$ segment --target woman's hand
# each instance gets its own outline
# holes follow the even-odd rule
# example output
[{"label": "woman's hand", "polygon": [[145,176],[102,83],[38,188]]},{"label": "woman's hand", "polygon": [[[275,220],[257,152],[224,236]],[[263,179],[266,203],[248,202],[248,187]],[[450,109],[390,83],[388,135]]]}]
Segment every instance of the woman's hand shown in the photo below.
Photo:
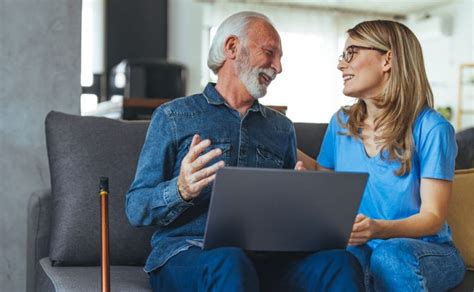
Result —
[{"label": "woman's hand", "polygon": [[378,221],[370,218],[362,214],[358,214],[355,219],[353,227],[348,244],[349,245],[361,245],[367,243],[371,239],[375,238],[380,228]]},{"label": "woman's hand", "polygon": [[303,152],[301,150],[297,149],[297,159],[298,161],[295,167],[295,170],[317,170],[317,166],[316,162],[314,158],[312,158]]},{"label": "woman's hand", "polygon": [[295,166],[294,169],[298,171],[302,171],[307,170],[305,167],[303,162],[302,161],[298,161]]}]

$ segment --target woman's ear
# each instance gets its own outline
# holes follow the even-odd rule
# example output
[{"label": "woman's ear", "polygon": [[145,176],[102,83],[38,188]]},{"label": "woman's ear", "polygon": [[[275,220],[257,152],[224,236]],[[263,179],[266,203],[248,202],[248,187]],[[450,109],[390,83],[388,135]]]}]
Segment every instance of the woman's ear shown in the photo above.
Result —
[{"label": "woman's ear", "polygon": [[392,53],[390,49],[385,55],[384,57],[383,72],[387,72],[390,71],[391,67],[392,57]]},{"label": "woman's ear", "polygon": [[226,40],[224,44],[224,52],[227,58],[231,59],[235,59],[237,55],[237,49],[239,45],[239,40],[237,36],[234,35],[230,35]]}]

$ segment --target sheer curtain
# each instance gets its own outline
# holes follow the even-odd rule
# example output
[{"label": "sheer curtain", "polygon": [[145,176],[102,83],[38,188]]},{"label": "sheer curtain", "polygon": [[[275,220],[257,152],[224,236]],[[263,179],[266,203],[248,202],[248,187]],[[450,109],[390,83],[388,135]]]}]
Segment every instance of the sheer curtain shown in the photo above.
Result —
[{"label": "sheer curtain", "polygon": [[[319,10],[311,8],[265,5],[226,3],[219,4],[207,4],[204,10],[204,22],[205,30],[212,31],[228,16],[236,12],[249,10],[259,12],[268,16],[275,25],[281,36],[283,49],[283,56],[282,61],[283,71],[275,80],[269,88],[267,95],[261,99],[262,104],[273,105],[284,105],[288,107],[287,116],[295,122],[328,122],[333,113],[343,105],[351,103],[353,99],[343,96],[342,91],[342,78],[340,72],[336,69],[337,59],[343,48],[346,36],[345,31],[360,21],[370,19],[379,19],[387,16],[355,14],[330,10]],[[204,68],[206,76],[213,76]],[[212,37],[212,33],[208,33],[208,38]],[[203,59],[207,58],[206,54]]]}]

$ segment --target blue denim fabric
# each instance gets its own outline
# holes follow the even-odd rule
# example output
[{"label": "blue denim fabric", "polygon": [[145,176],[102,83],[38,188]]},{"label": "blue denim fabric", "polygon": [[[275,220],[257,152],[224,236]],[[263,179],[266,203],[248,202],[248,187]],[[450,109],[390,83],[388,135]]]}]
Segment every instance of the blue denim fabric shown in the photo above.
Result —
[{"label": "blue denim fabric", "polygon": [[271,253],[259,254],[247,253],[237,248],[219,248],[206,251],[193,247],[169,260],[167,264],[161,268],[150,273],[150,283],[154,291],[228,291],[232,292],[249,291],[290,291],[294,292],[303,291],[363,291],[362,272],[356,258],[346,251],[342,250],[324,251],[312,254],[302,253]]},{"label": "blue denim fabric", "polygon": [[[196,199],[190,202],[183,201],[177,190],[177,179],[183,157],[187,154],[193,135],[198,133],[203,139],[210,139],[212,143],[205,152],[217,147],[222,149],[223,153],[219,159],[224,160],[226,166],[237,166],[275,168],[293,168],[296,162],[296,144],[295,131],[292,122],[281,114],[255,102],[244,117],[228,106],[212,84],[208,84],[203,93],[176,99],[156,109],[152,118],[138,163],[135,178],[126,196],[126,213],[131,224],[135,226],[155,225],[157,229],[151,240],[152,249],[145,266],[145,271],[149,272],[161,266],[173,256],[191,247],[193,240],[201,240],[204,233],[211,190],[211,185],[207,186]],[[215,163],[217,159],[208,164]]]},{"label": "blue denim fabric", "polygon": [[456,286],[462,281],[465,272],[465,268],[463,260],[459,252],[452,243],[432,243],[417,239],[405,238],[395,238],[382,241],[374,250],[367,245],[348,247],[348,250],[357,257],[364,271],[366,291],[446,291]]}]

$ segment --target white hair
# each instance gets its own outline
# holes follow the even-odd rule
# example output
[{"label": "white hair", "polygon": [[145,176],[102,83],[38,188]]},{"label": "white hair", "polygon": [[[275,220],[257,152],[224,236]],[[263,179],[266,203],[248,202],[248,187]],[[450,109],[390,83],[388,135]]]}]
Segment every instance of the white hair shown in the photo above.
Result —
[{"label": "white hair", "polygon": [[243,11],[232,15],[225,19],[219,27],[212,42],[209,52],[207,65],[216,75],[223,64],[226,58],[224,51],[225,42],[229,36],[235,35],[244,46],[246,44],[247,34],[247,27],[252,21],[260,19],[270,24],[272,24],[268,17],[260,13],[247,11]]}]

